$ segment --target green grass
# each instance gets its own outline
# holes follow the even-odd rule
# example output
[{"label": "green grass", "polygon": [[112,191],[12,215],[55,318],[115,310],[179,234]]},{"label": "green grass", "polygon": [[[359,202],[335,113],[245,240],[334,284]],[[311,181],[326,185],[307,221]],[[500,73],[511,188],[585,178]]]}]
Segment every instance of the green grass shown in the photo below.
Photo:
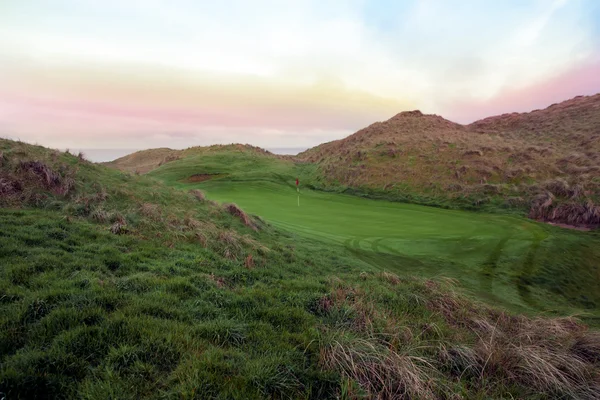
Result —
[{"label": "green grass", "polygon": [[[420,235],[421,248],[404,249],[399,243],[412,240],[410,235],[392,236],[393,242],[375,241],[376,225],[371,225],[362,243],[348,244],[348,238],[362,231],[356,227],[323,231],[316,219],[303,231],[302,214],[293,214],[289,227],[262,212],[273,225],[255,220],[258,230],[251,229],[219,205],[191,196],[177,175],[199,167],[198,161],[180,160],[186,168],[179,171],[176,162],[165,165],[166,184],[144,176],[131,176],[86,162],[74,156],[9,141],[0,141],[0,271],[0,398],[165,399],[336,399],[387,398],[596,398],[600,337],[581,323],[568,318],[531,319],[476,302],[471,281],[459,276],[465,288],[441,277],[455,268],[475,268],[477,255],[463,265],[447,252],[449,245],[433,231],[414,229],[412,235]],[[593,315],[595,308],[593,269],[589,260],[598,260],[595,237],[536,225],[518,228],[525,220],[453,212],[378,202],[397,212],[433,212],[457,225],[452,235],[460,235],[469,216],[476,217],[480,228],[508,239],[498,251],[504,255],[513,235],[523,235],[522,262],[526,268],[514,277],[525,297],[550,301],[546,293],[555,293],[558,315],[587,303]],[[283,203],[294,192],[288,179],[300,170],[302,182],[309,179],[311,166],[298,166],[282,160],[252,160],[256,155],[228,152],[210,157],[211,167],[198,172],[221,172],[235,190],[242,184],[256,188],[258,194],[270,194]],[[20,163],[37,159],[59,176],[59,183],[73,178],[73,190],[61,195]],[[313,192],[316,210],[368,204],[352,197]],[[5,191],[8,181],[18,181],[22,187],[15,193]],[[505,222],[498,228],[485,227],[485,220]],[[535,314],[544,308],[539,305],[520,306]],[[488,274],[500,280],[504,266]],[[115,222],[127,229],[114,230]]]},{"label": "green grass", "polygon": [[[540,224],[517,216],[459,211],[402,203],[367,199],[348,195],[310,190],[313,185],[312,166],[295,164],[256,154],[227,152],[217,155],[208,154],[173,162],[153,171],[150,175],[181,189],[202,188],[209,198],[222,202],[234,202],[250,213],[260,216],[281,229],[293,232],[300,237],[314,239],[346,248],[356,257],[380,269],[403,275],[416,275],[426,277],[446,276],[458,279],[473,295],[495,304],[501,304],[514,310],[568,314],[574,313],[595,320],[600,299],[600,276],[597,267],[600,251],[598,236],[590,233],[572,232]],[[200,173],[222,174],[217,178],[200,183],[186,183],[186,177]],[[294,186],[295,175],[304,183],[299,194]]]},{"label": "green grass", "polygon": [[[295,255],[292,250],[271,253],[268,268],[249,270],[241,267],[239,262],[225,260],[192,244],[179,244],[176,249],[165,248],[160,242],[113,235],[93,224],[76,221],[68,222],[51,212],[0,210],[0,263],[4,266],[0,275],[0,336],[2,364],[0,392],[10,392],[23,398],[42,397],[63,397],[104,398],[108,396],[138,398],[180,393],[185,397],[206,398],[211,392],[223,398],[260,398],[267,394],[297,393],[299,380],[312,384],[317,391],[335,385],[334,377],[305,362],[304,350],[315,336],[311,327],[317,320],[309,311],[318,296],[326,292],[327,278],[305,281],[301,274],[317,269],[309,265],[317,263],[333,270],[342,269],[340,253],[312,253],[309,261]],[[293,379],[278,378],[273,371],[290,368]]]}]

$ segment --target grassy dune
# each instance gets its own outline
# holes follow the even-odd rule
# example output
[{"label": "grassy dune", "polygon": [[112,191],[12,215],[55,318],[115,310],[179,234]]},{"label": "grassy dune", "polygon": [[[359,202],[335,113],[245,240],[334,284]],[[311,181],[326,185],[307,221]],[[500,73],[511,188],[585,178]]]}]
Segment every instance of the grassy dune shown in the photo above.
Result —
[{"label": "grassy dune", "polygon": [[[578,398],[599,398],[600,335],[575,318],[515,314],[497,305],[489,306],[464,293],[464,284],[432,273],[435,263],[445,266],[439,271],[451,272],[452,257],[443,243],[465,235],[471,218],[483,235],[472,239],[483,247],[487,235],[506,235],[508,249],[514,234],[537,251],[535,258],[525,256],[524,263],[530,270],[519,278],[532,293],[552,291],[542,278],[556,286],[555,297],[563,312],[582,302],[570,294],[588,295],[594,282],[587,261],[598,259],[594,235],[567,232],[512,219],[388,204],[387,215],[430,214],[449,229],[449,240],[424,228],[377,243],[375,226],[365,226],[365,241],[350,246],[346,241],[362,232],[360,227],[343,227],[321,233],[316,219],[304,226],[302,214],[292,215],[288,226],[268,214],[268,207],[261,205],[266,222],[232,206],[224,206],[187,189],[205,186],[208,197],[234,197],[216,180],[193,184],[184,182],[193,174],[220,174],[250,207],[262,204],[251,192],[284,204],[295,193],[289,178],[298,173],[303,181],[311,175],[310,166],[300,166],[244,148],[230,148],[194,159],[172,160],[149,177],[129,175],[90,163],[77,156],[0,139],[0,398],[158,399],[321,399]],[[302,193],[318,210],[356,207],[363,200],[330,194]],[[416,235],[424,250],[400,244]],[[474,247],[472,266],[483,251]],[[553,265],[565,268],[537,274]],[[377,210],[371,217],[386,222]],[[539,312],[540,308],[530,307],[528,314]],[[519,254],[518,248],[502,253]]]},{"label": "grassy dune", "polygon": [[592,96],[581,96],[543,109],[521,114],[515,113],[486,118],[469,125],[456,124],[436,115],[425,115],[418,111],[403,112],[385,121],[375,123],[344,139],[322,144],[299,154],[297,158],[317,164],[322,188],[344,190],[349,187],[358,193],[397,200],[489,211],[504,209],[519,211],[537,220],[550,221],[582,226],[600,227],[600,135],[597,128],[600,123],[600,94]]}]

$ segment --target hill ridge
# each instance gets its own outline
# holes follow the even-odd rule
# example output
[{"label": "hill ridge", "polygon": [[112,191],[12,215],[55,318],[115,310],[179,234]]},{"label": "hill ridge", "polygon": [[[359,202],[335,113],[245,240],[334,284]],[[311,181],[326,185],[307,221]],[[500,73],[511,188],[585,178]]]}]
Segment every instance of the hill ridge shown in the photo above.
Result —
[{"label": "hill ridge", "polygon": [[592,96],[581,96],[527,113],[510,113],[486,118],[467,125],[458,124],[437,115],[424,114],[418,110],[402,112],[385,121],[374,123],[343,139],[319,145],[298,155],[296,159],[317,164],[323,189],[348,188],[366,195],[406,201],[453,207],[459,202],[462,208],[480,209],[486,205],[505,209],[528,210],[530,217],[547,221],[583,225],[600,223],[600,208],[594,205],[600,201],[600,93]]}]

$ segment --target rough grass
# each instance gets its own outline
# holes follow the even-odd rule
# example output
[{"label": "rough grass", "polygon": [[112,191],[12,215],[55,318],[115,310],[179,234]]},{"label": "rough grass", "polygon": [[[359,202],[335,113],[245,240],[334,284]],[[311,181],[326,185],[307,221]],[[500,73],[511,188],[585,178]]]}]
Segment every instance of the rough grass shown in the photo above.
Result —
[{"label": "rough grass", "polygon": [[[0,145],[3,162],[0,168],[0,205],[16,207],[25,205],[60,211],[69,217],[83,217],[105,226],[106,230],[119,235],[125,234],[148,238],[161,238],[167,245],[179,240],[198,241],[218,251],[222,248],[221,231],[230,231],[233,219],[243,217],[237,226],[248,223],[249,231],[256,231],[256,226],[242,210],[240,215],[230,216],[222,211],[218,204],[207,202],[198,203],[203,197],[202,191],[194,191],[191,196],[179,191],[173,192],[170,188],[155,181],[103,168],[68,153],[62,153],[20,143],[1,140]],[[235,247],[252,249],[245,241]]]},{"label": "rough grass", "polygon": [[[476,303],[446,279],[428,280],[385,273],[340,246],[297,236],[263,223],[257,232],[244,225],[237,216],[145,177],[131,176],[92,165],[74,156],[2,140],[2,173],[15,177],[34,197],[0,198],[0,393],[8,398],[229,398],[236,399],[441,398],[594,398],[598,393],[598,335],[576,319],[531,318]],[[20,162],[39,161],[62,178],[71,177],[75,183],[68,193],[58,192],[36,173],[20,175]],[[570,277],[581,272],[573,268],[560,285],[567,290]],[[110,232],[116,222],[127,228],[122,232]],[[198,234],[204,236],[206,247],[199,244]]]},{"label": "rough grass", "polygon": [[[558,398],[598,398],[598,362],[587,356],[589,349],[597,349],[597,333],[588,331],[586,327],[572,318],[543,319],[509,315],[472,302],[456,294],[448,281],[420,281],[379,274],[363,274],[361,281],[353,284],[339,280],[333,282],[330,294],[320,300],[317,308],[325,323],[318,344],[321,364],[326,368],[337,371],[353,383],[346,386],[355,390],[349,398],[361,398],[364,394],[371,398],[447,398],[460,393],[467,397],[495,397],[494,393],[523,398],[536,393]],[[394,288],[394,298],[404,302],[390,306],[390,294],[380,290],[379,284]]]},{"label": "rough grass", "polygon": [[247,214],[239,207],[235,204],[231,203],[229,204],[225,204],[224,207],[227,212],[233,216],[239,218],[242,223],[247,226],[255,230],[258,230],[255,224]]},{"label": "rough grass", "polygon": [[599,354],[598,335],[573,318],[528,318],[489,308],[458,294],[460,290],[448,281],[429,281],[370,270],[335,248],[296,242],[296,259],[290,262],[284,246],[271,252],[264,263],[246,269],[244,260],[231,260],[183,241],[170,250],[159,242],[127,235],[116,236],[83,219],[67,221],[54,211],[0,211],[0,260],[5,267],[0,273],[0,358],[0,391],[12,398],[103,398],[109,393],[115,398],[212,397],[239,398],[450,398],[457,395],[469,398],[511,397],[518,398],[596,398]]}]

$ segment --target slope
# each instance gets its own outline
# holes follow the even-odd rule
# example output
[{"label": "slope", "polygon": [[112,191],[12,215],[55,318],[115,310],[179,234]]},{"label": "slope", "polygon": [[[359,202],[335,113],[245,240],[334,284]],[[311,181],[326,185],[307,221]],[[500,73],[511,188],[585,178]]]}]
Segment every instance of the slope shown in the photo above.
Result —
[{"label": "slope", "polygon": [[462,290],[444,279],[427,280],[381,272],[340,247],[289,234],[244,214],[239,208],[220,205],[204,199],[201,192],[180,191],[146,176],[133,176],[90,163],[76,156],[0,139],[0,393],[7,398],[229,398],[233,399],[448,398],[458,395],[470,398],[536,398],[542,397],[598,398],[599,335],[574,318],[539,318],[520,316],[480,304],[462,294]]}]

